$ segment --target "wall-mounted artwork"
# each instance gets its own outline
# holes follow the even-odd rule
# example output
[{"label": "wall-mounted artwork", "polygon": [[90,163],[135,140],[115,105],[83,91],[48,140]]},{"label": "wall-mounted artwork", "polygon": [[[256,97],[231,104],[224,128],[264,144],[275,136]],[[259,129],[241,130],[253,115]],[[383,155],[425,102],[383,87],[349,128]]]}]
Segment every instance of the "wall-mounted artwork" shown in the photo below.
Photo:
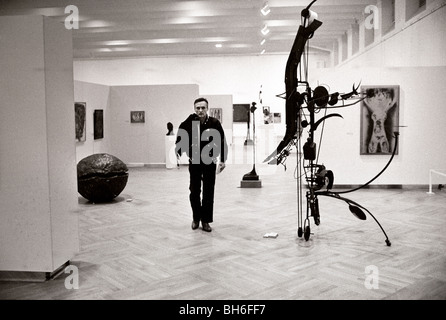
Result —
[{"label": "wall-mounted artwork", "polygon": [[399,86],[362,86],[361,90],[361,94],[364,99],[361,103],[361,128],[360,155],[371,155],[376,154],[387,155],[393,152],[396,140],[394,135],[394,131],[398,131],[399,121]]},{"label": "wall-mounted artwork", "polygon": [[277,123],[278,124],[282,122],[281,117],[282,119],[281,114],[282,113],[273,113],[274,123]]},{"label": "wall-mounted artwork", "polygon": [[84,142],[86,139],[86,103],[84,102],[75,102],[75,137],[77,142]]},{"label": "wall-mounted artwork", "polygon": [[263,106],[263,112],[264,120],[264,124],[272,124],[274,121],[273,115],[270,111],[270,107],[268,106]]},{"label": "wall-mounted artwork", "polygon": [[250,104],[234,104],[233,107],[233,122],[238,122],[236,123],[244,122],[246,123],[250,121]]},{"label": "wall-mounted artwork", "polygon": [[103,122],[103,110],[94,110],[94,139],[101,139],[104,137]]},{"label": "wall-mounted artwork", "polygon": [[210,108],[209,111],[209,116],[213,117],[217,119],[222,123],[222,108]]},{"label": "wall-mounted artwork", "polygon": [[130,113],[131,123],[145,123],[145,111],[131,111]]}]

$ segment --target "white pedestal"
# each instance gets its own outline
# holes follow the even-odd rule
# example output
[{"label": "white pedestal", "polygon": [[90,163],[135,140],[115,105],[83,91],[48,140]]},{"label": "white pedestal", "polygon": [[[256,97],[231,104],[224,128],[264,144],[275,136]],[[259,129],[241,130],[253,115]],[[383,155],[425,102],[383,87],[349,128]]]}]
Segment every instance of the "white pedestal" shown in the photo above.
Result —
[{"label": "white pedestal", "polygon": [[261,180],[241,180],[240,188],[260,188],[262,187],[262,183]]},{"label": "white pedestal", "polygon": [[177,167],[177,158],[175,152],[175,145],[176,137],[175,135],[165,136],[165,156],[166,168],[168,169],[172,169]]}]

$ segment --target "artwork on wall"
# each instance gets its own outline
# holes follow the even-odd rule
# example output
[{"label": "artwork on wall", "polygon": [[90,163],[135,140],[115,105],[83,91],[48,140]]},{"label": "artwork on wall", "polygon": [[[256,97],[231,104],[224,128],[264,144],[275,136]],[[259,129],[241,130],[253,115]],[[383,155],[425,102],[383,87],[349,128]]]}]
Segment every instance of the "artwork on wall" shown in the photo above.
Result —
[{"label": "artwork on wall", "polygon": [[84,142],[86,139],[86,103],[84,102],[75,102],[75,137],[77,142]]},{"label": "artwork on wall", "polygon": [[222,123],[222,108],[210,108],[209,111],[209,116],[213,117],[217,119]]},{"label": "artwork on wall", "polygon": [[277,123],[278,124],[282,122],[281,117],[281,113],[273,113],[274,123]]},{"label": "artwork on wall", "polygon": [[238,122],[236,123],[244,122],[246,123],[250,121],[250,104],[234,104],[233,107],[233,122]]},{"label": "artwork on wall", "polygon": [[131,111],[130,113],[131,123],[145,123],[145,111]]},{"label": "artwork on wall", "polygon": [[273,115],[270,111],[270,107],[268,106],[263,106],[264,124],[272,124],[274,121]]},{"label": "artwork on wall", "polygon": [[94,110],[94,139],[101,139],[104,137],[103,124],[103,110]]},{"label": "artwork on wall", "polygon": [[394,135],[394,131],[398,131],[399,121],[399,86],[362,86],[361,90],[362,98],[364,99],[361,103],[361,128],[360,155],[369,155],[376,154],[387,155],[393,152],[396,140]]}]

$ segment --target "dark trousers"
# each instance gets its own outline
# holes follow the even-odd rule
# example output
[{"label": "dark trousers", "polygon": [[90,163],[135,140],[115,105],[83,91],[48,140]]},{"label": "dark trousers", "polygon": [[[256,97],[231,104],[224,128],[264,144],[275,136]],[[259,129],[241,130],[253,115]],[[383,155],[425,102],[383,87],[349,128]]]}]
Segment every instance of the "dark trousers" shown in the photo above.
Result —
[{"label": "dark trousers", "polygon": [[212,163],[208,165],[202,163],[200,164],[195,164],[189,163],[190,183],[189,187],[190,193],[189,199],[193,213],[193,219],[196,223],[200,221],[207,223],[213,222],[213,214],[214,194],[216,175],[216,164]]}]

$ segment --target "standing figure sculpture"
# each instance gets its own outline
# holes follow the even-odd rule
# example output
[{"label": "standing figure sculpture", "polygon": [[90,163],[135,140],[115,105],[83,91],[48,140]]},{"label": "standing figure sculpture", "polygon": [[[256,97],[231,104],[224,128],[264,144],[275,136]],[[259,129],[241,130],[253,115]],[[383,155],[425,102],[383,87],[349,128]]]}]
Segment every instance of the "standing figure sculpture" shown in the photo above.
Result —
[{"label": "standing figure sculpture", "polygon": [[167,126],[168,131],[166,135],[168,135],[166,136],[174,135],[173,129],[173,125],[170,121],[169,123],[168,121]]}]

